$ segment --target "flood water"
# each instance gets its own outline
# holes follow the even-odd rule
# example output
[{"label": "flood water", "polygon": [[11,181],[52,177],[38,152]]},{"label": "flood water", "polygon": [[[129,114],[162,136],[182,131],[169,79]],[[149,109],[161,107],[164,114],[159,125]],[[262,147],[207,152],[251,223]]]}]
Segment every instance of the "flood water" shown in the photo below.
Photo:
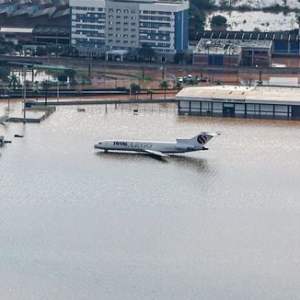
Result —
[{"label": "flood water", "polygon": [[[109,107],[106,114],[104,106],[86,107],[86,112],[78,112],[76,107],[61,107],[42,124],[9,124],[6,128],[0,127],[0,135],[4,135],[13,142],[0,150],[0,299],[106,299],[110,300],[173,299],[299,299],[300,257],[300,199],[299,195],[300,169],[300,122],[226,119],[176,116],[175,107],[150,105],[139,108],[139,114],[132,113],[135,106],[119,108]],[[163,161],[136,154],[117,154],[96,152],[92,146],[99,140],[109,138],[171,140],[181,137],[191,137],[204,130],[221,132],[220,136],[211,141],[208,151],[171,157]],[[16,133],[25,135],[23,139],[13,138]]]}]

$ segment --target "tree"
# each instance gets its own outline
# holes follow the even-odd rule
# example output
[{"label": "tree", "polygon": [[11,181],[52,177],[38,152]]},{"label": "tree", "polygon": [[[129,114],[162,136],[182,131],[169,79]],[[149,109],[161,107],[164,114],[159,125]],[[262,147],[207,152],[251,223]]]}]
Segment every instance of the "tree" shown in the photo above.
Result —
[{"label": "tree", "polygon": [[38,56],[46,56],[47,55],[47,51],[46,48],[42,47],[37,47],[36,50],[35,54]]},{"label": "tree", "polygon": [[206,16],[203,10],[199,11],[198,9],[193,9],[191,8],[189,12],[189,39],[191,40],[198,41],[200,36],[200,33],[204,30],[206,18]]},{"label": "tree", "polygon": [[38,81],[35,81],[32,86],[32,91],[34,95],[35,93],[36,99],[37,100],[38,100],[38,96],[40,91],[40,85]]},{"label": "tree", "polygon": [[13,91],[17,91],[16,90],[20,85],[20,81],[18,77],[14,74],[13,73],[10,77],[9,75],[9,88],[13,90]]},{"label": "tree", "polygon": [[10,72],[9,67],[5,66],[1,66],[0,69],[0,79],[4,81],[8,81]]},{"label": "tree", "polygon": [[65,70],[64,71],[63,75],[68,77],[66,78],[68,78],[70,83],[75,83],[75,81],[76,71],[73,69],[67,69]]},{"label": "tree", "polygon": [[212,17],[210,25],[211,25],[211,29],[214,30],[226,30],[227,24],[227,20],[224,16],[220,15],[217,15]]},{"label": "tree", "polygon": [[230,7],[231,5],[230,0],[220,0],[220,3],[219,4],[221,9],[225,9]]},{"label": "tree", "polygon": [[166,90],[167,90],[169,86],[168,81],[165,80],[161,82],[160,85],[161,89],[165,90],[164,91],[164,99],[166,99]]},{"label": "tree", "polygon": [[45,105],[47,105],[48,99],[48,91],[50,84],[51,83],[47,80],[43,80],[41,84],[44,91],[45,101]]},{"label": "tree", "polygon": [[142,45],[142,47],[138,49],[138,53],[139,57],[143,60],[148,60],[150,64],[152,61],[154,57],[155,59],[156,54],[153,48],[147,45]]},{"label": "tree", "polygon": [[209,0],[191,0],[191,5],[192,5],[199,9],[200,10],[208,10],[214,8],[214,4],[213,1]]},{"label": "tree", "polygon": [[131,83],[130,88],[130,92],[131,96],[132,94],[136,95],[137,98],[137,94],[139,94],[141,90],[140,86],[139,85],[135,83]]},{"label": "tree", "polygon": [[68,76],[64,73],[59,73],[57,76],[57,80],[62,83],[69,81],[68,80]]}]

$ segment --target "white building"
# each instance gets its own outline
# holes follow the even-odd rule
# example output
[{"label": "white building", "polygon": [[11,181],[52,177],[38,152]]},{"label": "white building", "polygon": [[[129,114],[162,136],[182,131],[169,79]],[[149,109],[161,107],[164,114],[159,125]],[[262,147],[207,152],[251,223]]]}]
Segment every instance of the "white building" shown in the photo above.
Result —
[{"label": "white building", "polygon": [[97,54],[101,54],[109,50],[121,50],[136,49],[145,46],[149,46],[159,53],[164,54],[172,54],[185,51],[188,46],[188,13],[189,3],[185,0],[174,1],[146,0],[70,0],[72,29],[71,35],[72,45],[82,52]]}]

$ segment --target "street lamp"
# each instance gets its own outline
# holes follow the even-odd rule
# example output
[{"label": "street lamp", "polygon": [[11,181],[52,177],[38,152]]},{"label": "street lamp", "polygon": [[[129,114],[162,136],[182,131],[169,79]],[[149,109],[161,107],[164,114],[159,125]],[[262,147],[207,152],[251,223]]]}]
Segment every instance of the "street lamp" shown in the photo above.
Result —
[{"label": "street lamp", "polygon": [[60,94],[59,87],[60,83],[58,79],[57,81],[57,102],[59,102],[59,98]]},{"label": "street lamp", "polygon": [[27,67],[25,64],[23,67],[23,121],[24,125],[26,121],[26,77]]}]

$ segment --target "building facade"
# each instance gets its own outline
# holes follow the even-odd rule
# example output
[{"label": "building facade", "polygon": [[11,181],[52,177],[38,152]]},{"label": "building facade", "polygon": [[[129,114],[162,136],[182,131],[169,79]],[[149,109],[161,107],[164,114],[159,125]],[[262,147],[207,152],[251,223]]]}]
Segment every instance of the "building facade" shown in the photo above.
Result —
[{"label": "building facade", "polygon": [[200,33],[200,38],[203,39],[216,40],[223,39],[235,41],[251,40],[252,41],[271,41],[273,45],[272,48],[272,55],[289,56],[300,56],[300,37],[298,29],[288,31],[267,32],[247,31],[204,31]]},{"label": "building facade", "polygon": [[238,67],[239,65],[250,66],[270,66],[272,59],[272,41],[268,40],[240,40],[218,39],[211,39],[201,38],[193,52],[193,64],[204,66],[219,66]]},{"label": "building facade", "polygon": [[95,55],[99,55],[111,50],[125,50],[136,49],[146,46],[150,47],[158,53],[167,55],[185,51],[188,47],[188,13],[189,3],[185,0],[171,2],[159,0],[70,0],[71,14],[71,43],[81,52],[91,53]]},{"label": "building facade", "polygon": [[228,86],[212,86],[190,87],[182,89],[176,96],[178,103],[178,113],[181,115],[217,116],[228,117],[251,118],[277,119],[296,120],[300,120],[300,87],[257,86],[248,87],[244,86]]}]

